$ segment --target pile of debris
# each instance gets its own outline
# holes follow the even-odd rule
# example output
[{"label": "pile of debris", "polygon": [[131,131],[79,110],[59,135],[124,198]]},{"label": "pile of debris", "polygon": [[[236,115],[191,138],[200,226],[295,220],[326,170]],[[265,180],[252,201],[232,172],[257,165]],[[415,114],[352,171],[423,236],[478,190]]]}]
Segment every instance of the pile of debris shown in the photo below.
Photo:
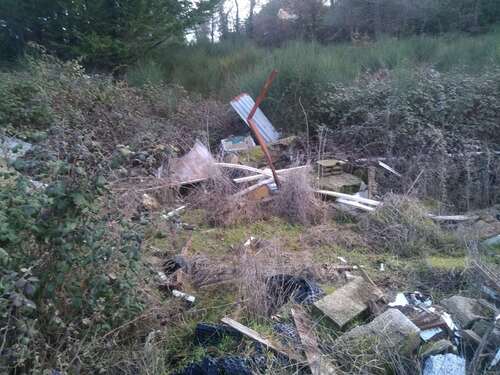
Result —
[{"label": "pile of debris", "polygon": [[[199,345],[216,342],[228,335],[239,340],[248,339],[254,342],[256,355],[249,357],[205,358],[202,362],[191,365],[179,374],[246,374],[268,366],[261,350],[267,349],[289,365],[301,367],[305,364],[314,375],[353,372],[337,352],[336,348],[348,349],[364,341],[369,350],[376,349],[379,356],[412,358],[421,363],[423,375],[455,374],[476,373],[480,370],[500,371],[500,317],[498,308],[500,291],[500,285],[496,277],[489,275],[487,299],[473,299],[457,295],[435,304],[430,297],[418,292],[399,293],[391,303],[385,292],[375,284],[361,267],[344,265],[332,266],[346,281],[332,293],[326,294],[313,279],[293,274],[273,274],[264,276],[266,295],[270,308],[268,312],[277,322],[275,331],[287,337],[286,343],[277,341],[254,330],[227,316],[217,325],[200,323],[195,331]],[[232,170],[230,177],[233,185],[238,187],[231,197],[243,204],[247,202],[269,202],[277,197],[284,182],[293,178],[296,171],[304,171],[308,174],[312,193],[319,196],[335,198],[335,207],[350,212],[373,212],[384,204],[376,198],[375,166],[397,177],[402,176],[388,165],[380,161],[365,170],[357,170],[346,160],[322,157],[315,161],[315,168],[310,168],[309,164],[293,165],[293,158],[289,154],[300,142],[296,138],[282,139],[259,108],[269,84],[261,95],[255,102],[246,94],[239,95],[231,104],[253,132],[254,139],[250,135],[236,136],[221,141],[222,160],[217,160],[201,142],[197,142],[189,153],[170,162],[168,182],[160,187],[186,187],[216,178],[225,170]],[[228,266],[212,267],[211,279],[204,277],[203,266],[208,261],[191,259],[184,255],[170,260],[159,274],[162,287],[191,306],[196,304],[196,297],[182,291],[183,283],[187,279],[198,288],[234,282],[240,269]],[[318,322],[331,322],[333,335],[337,336],[330,347],[322,344],[317,328]],[[440,216],[427,213],[424,217],[439,222],[475,222],[479,217],[462,215]],[[174,220],[185,205],[165,215],[166,220]],[[149,207],[155,207],[147,194],[145,201]],[[284,307],[291,319],[282,318]],[[275,161],[279,161],[282,169],[275,169]]]},{"label": "pile of debris", "polygon": [[[246,357],[205,358],[201,363],[193,364],[178,374],[209,374],[213,373],[250,374],[255,370],[267,368],[266,356],[262,356],[262,349],[270,350],[288,366],[308,367],[312,374],[333,374],[353,371],[343,361],[342,354],[354,349],[362,343],[363,351],[376,350],[378,355],[388,360],[395,355],[405,359],[416,358],[422,365],[422,373],[426,375],[455,374],[477,373],[481,370],[500,371],[500,310],[496,307],[500,300],[475,299],[456,295],[441,301],[439,305],[434,304],[431,297],[418,292],[398,293],[392,302],[388,302],[388,297],[370,278],[362,267],[339,265],[335,269],[342,274],[345,280],[344,284],[330,294],[326,294],[317,283],[304,277],[282,274],[266,277],[266,296],[273,306],[269,313],[276,322],[273,326],[276,335],[285,339],[281,340],[260,333],[227,316],[222,319],[220,324],[199,323],[195,334],[198,346],[217,345],[226,335],[239,341],[246,339],[254,342],[257,354]],[[189,306],[196,305],[196,298],[176,290],[184,278],[197,277],[196,262],[191,263],[187,258],[177,257],[168,262],[169,275],[162,275],[166,288],[171,288],[174,296],[184,299]],[[325,321],[329,322],[326,326],[339,337],[325,346],[317,329],[319,325],[325,326]],[[498,292],[500,285],[495,283],[495,287]],[[235,277],[230,271],[226,276]]]}]

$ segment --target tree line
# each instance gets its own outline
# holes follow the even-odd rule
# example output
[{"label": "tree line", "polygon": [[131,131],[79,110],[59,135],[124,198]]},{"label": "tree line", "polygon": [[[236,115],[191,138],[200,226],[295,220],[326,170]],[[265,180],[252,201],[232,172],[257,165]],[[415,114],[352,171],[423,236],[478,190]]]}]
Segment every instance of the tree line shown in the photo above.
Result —
[{"label": "tree line", "polygon": [[[156,47],[169,42],[185,43],[188,31],[195,30],[196,40],[214,43],[222,39],[249,38],[262,45],[276,46],[293,39],[317,40],[324,43],[349,40],[358,41],[373,40],[382,35],[404,36],[418,34],[436,34],[453,31],[479,33],[500,20],[500,0],[268,0],[222,0],[1,0],[0,5],[0,60],[14,59],[23,54],[29,43],[35,43],[65,59],[79,57],[86,65],[101,68],[116,68],[129,63]],[[249,12],[243,16],[241,6],[244,1],[249,5]]]}]

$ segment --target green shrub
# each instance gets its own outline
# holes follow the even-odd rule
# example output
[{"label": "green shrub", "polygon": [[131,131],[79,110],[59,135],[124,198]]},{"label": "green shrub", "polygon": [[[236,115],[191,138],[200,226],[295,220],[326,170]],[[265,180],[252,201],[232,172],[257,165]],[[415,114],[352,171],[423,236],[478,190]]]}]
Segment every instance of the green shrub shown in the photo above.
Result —
[{"label": "green shrub", "polygon": [[20,176],[15,186],[3,187],[0,191],[0,259],[2,266],[0,273],[0,311],[3,329],[2,355],[0,365],[4,368],[20,371],[32,369],[39,360],[43,366],[56,365],[55,359],[66,349],[60,349],[75,340],[81,339],[79,332],[82,328],[92,335],[105,333],[134,316],[143,308],[133,288],[135,282],[140,243],[129,236],[122,230],[110,231],[109,221],[101,214],[106,194],[99,182],[73,169],[67,177],[56,181],[44,191],[34,191],[29,181]]},{"label": "green shrub", "polygon": [[46,97],[38,82],[30,77],[29,73],[21,73],[14,75],[10,73],[0,73],[0,96],[2,99],[0,102],[0,129],[13,130],[19,130],[24,128],[39,129],[45,129],[50,125],[53,119],[53,115]]}]

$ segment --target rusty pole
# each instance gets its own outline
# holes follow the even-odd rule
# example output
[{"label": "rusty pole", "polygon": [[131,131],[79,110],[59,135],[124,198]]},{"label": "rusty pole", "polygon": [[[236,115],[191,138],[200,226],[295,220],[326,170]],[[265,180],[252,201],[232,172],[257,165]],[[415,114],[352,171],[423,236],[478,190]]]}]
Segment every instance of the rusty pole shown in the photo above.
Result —
[{"label": "rusty pole", "polygon": [[259,96],[257,98],[254,105],[247,118],[247,121],[250,127],[263,151],[274,178],[277,187],[280,188],[280,184],[277,173],[273,164],[272,158],[266,143],[264,139],[260,133],[253,119],[256,112],[260,105],[266,97],[272,83],[278,74],[277,70],[273,70],[264,85]]}]

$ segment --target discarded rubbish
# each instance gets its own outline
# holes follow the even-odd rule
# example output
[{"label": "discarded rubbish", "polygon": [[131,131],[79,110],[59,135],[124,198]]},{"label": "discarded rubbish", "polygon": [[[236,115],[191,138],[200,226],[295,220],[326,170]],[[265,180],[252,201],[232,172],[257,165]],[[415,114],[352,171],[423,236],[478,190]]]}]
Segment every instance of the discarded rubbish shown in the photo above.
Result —
[{"label": "discarded rubbish", "polygon": [[489,369],[493,369],[495,367],[500,363],[500,348],[498,348],[496,354],[491,363],[489,366]]},{"label": "discarded rubbish", "polygon": [[298,361],[302,360],[300,357],[293,353],[289,352],[283,348],[282,349],[278,343],[274,343],[270,340],[265,338],[255,331],[251,329],[228,317],[224,317],[221,321],[242,334],[259,343],[272,350],[285,356]]},{"label": "discarded rubbish", "polygon": [[205,357],[201,362],[190,364],[182,370],[171,375],[216,375],[220,374],[237,375],[252,375],[253,373],[249,362],[247,359],[240,357],[223,357],[221,358]]},{"label": "discarded rubbish", "polygon": [[335,342],[339,345],[348,345],[351,341],[369,337],[374,337],[378,338],[380,346],[390,350],[399,350],[408,354],[414,351],[420,344],[420,329],[416,326],[402,313],[396,309],[389,309],[377,317],[370,323],[356,327],[339,337]]},{"label": "discarded rubbish", "polygon": [[228,153],[245,151],[250,149],[256,147],[256,145],[252,137],[249,135],[247,136],[232,136],[221,141],[222,148],[224,152]]},{"label": "discarded rubbish", "polygon": [[215,161],[209,150],[199,141],[196,142],[192,149],[185,155],[180,158],[171,160],[169,168],[170,170],[170,177],[172,182],[181,185],[193,183],[205,180],[213,176],[215,168]]},{"label": "discarded rubbish", "polygon": [[297,332],[300,338],[312,375],[335,375],[335,369],[330,365],[327,362],[321,354],[317,341],[317,339],[313,331],[312,323],[308,317],[303,311],[296,309],[292,309],[291,311],[297,330]]},{"label": "discarded rubbish", "polygon": [[446,354],[442,355],[441,354],[429,357],[425,362],[423,371],[423,375],[444,375],[448,374],[459,375],[466,375],[465,359],[451,353]]},{"label": "discarded rubbish", "polygon": [[172,290],[172,293],[174,297],[180,298],[192,304],[193,303],[194,303],[196,298],[195,297],[180,291],[176,290]]},{"label": "discarded rubbish", "polygon": [[169,212],[165,215],[163,215],[164,218],[168,220],[176,216],[186,208],[186,206],[184,205],[180,207],[179,207],[176,209]]},{"label": "discarded rubbish", "polygon": [[421,331],[420,333],[420,337],[421,337],[423,341],[428,341],[438,335],[444,332],[442,328],[436,327],[437,328],[433,328]]},{"label": "discarded rubbish", "polygon": [[266,282],[267,292],[271,298],[274,306],[279,306],[286,303],[291,299],[296,303],[301,304],[311,304],[323,297],[325,292],[314,282],[300,277],[288,275],[276,275],[267,278]]},{"label": "discarded rubbish", "polygon": [[365,280],[361,276],[356,278],[334,292],[328,295],[322,299],[314,303],[314,306],[331,319],[335,324],[341,328],[366,310],[367,310],[369,301],[375,301],[381,299],[383,295],[382,291]]},{"label": "discarded rubbish", "polygon": [[[262,135],[265,141],[269,143],[276,141],[280,138],[280,135],[272,125],[271,123],[262,111],[258,108],[255,113],[254,118],[255,123],[259,131]],[[243,93],[232,100],[230,104],[246,124],[250,126],[247,119],[252,109],[256,104],[252,98],[247,94]]]}]

